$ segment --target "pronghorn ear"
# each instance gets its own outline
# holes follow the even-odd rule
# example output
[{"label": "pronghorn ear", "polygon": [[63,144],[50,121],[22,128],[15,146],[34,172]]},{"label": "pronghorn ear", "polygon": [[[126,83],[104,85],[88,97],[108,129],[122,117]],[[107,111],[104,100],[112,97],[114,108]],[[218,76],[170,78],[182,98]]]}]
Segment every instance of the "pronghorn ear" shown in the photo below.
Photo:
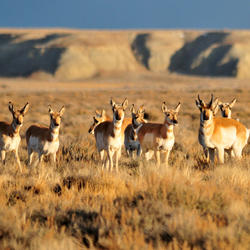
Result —
[{"label": "pronghorn ear", "polygon": [[115,105],[115,103],[111,97],[110,103],[113,108]]},{"label": "pronghorn ear", "polygon": [[234,98],[229,105],[231,109],[233,107],[236,102],[236,98]]},{"label": "pronghorn ear", "polygon": [[221,110],[222,104],[219,100],[217,103],[217,104],[213,110],[213,114],[216,115],[220,107]]},{"label": "pronghorn ear", "polygon": [[99,116],[100,118],[101,114],[98,110],[95,110],[96,117],[97,116]]},{"label": "pronghorn ear", "polygon": [[206,107],[206,103],[205,105],[204,101],[201,100],[199,96],[199,93],[197,98],[199,99],[197,101],[196,99],[196,104],[199,109],[203,108],[201,107]]},{"label": "pronghorn ear", "polygon": [[49,103],[48,108],[49,106],[49,110],[48,110],[51,115],[53,112],[51,105]]},{"label": "pronghorn ear", "polygon": [[106,111],[103,109],[101,113],[101,117],[104,117],[106,115]]},{"label": "pronghorn ear", "polygon": [[138,108],[138,113],[145,113],[144,105],[141,105],[139,109]]},{"label": "pronghorn ear", "polygon": [[165,102],[163,102],[161,109],[162,107],[162,111],[163,113],[167,112],[167,107]]},{"label": "pronghorn ear", "polygon": [[25,115],[29,108],[29,104],[28,101],[22,109],[21,108],[20,114],[21,112],[24,116]]},{"label": "pronghorn ear", "polygon": [[180,109],[181,105],[181,103],[179,102],[175,109],[175,113],[176,111],[178,113]]},{"label": "pronghorn ear", "polygon": [[65,108],[63,105],[59,112],[60,116],[62,116],[64,114]]},{"label": "pronghorn ear", "polygon": [[14,111],[14,107],[11,101],[9,101],[9,105],[8,108],[9,106],[9,110],[13,115]]},{"label": "pronghorn ear", "polygon": [[135,114],[135,110],[134,105],[133,103],[130,109],[130,112],[134,114]]},{"label": "pronghorn ear", "polygon": [[123,110],[125,110],[127,108],[128,104],[128,99],[126,97],[122,104]]},{"label": "pronghorn ear", "polygon": [[215,100],[211,102],[211,103],[210,107],[213,111],[215,115],[215,111],[218,112],[216,110],[218,106],[218,103],[219,101],[217,97]]}]

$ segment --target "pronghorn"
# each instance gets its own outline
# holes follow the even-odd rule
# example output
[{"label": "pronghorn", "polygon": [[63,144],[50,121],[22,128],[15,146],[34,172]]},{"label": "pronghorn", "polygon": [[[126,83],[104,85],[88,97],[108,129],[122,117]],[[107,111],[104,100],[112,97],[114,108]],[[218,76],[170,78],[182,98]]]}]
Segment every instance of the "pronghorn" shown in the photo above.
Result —
[{"label": "pronghorn", "polygon": [[61,118],[63,114],[65,109],[63,105],[59,112],[54,112],[51,107],[49,104],[50,126],[46,127],[38,125],[32,125],[27,129],[26,134],[26,138],[28,154],[28,164],[31,165],[32,161],[32,157],[34,152],[38,153],[39,161],[40,164],[43,158],[43,155],[47,155],[52,154],[53,158],[53,161],[56,162],[56,154],[58,150],[59,146],[59,131],[61,120]]},{"label": "pronghorn", "polygon": [[137,133],[142,125],[143,123],[147,123],[147,120],[145,119],[144,118],[145,111],[143,105],[137,110],[137,113],[135,110],[134,105],[133,103],[131,110],[132,120],[132,124],[129,124],[126,128],[124,132],[125,139],[124,140],[125,148],[128,156],[133,156],[133,151],[136,151],[138,157],[139,156],[141,155],[141,148],[140,144],[138,140]]},{"label": "pronghorn", "polygon": [[232,118],[231,113],[232,115],[232,108],[236,102],[236,98],[235,98],[229,103],[225,103],[219,102],[219,105],[218,105],[221,111],[222,118],[223,117],[228,118]]},{"label": "pronghorn", "polygon": [[101,114],[100,112],[96,110],[95,112],[96,114],[97,115],[93,116],[93,123],[90,127],[88,131],[90,134],[94,134],[94,131],[97,126],[101,123],[105,121],[112,121],[112,119],[107,115],[106,114],[105,110],[102,110]]},{"label": "pronghorn", "polygon": [[211,99],[209,103],[205,104],[198,95],[198,100],[196,100],[196,104],[200,111],[200,120],[199,137],[199,142],[204,148],[208,148],[209,158],[214,162],[214,152],[216,148],[218,154],[218,158],[220,163],[224,163],[224,150],[226,149],[233,150],[235,156],[240,159],[242,156],[242,151],[244,147],[247,143],[249,135],[249,131],[244,125],[237,121],[233,119],[220,117],[218,118],[214,117],[214,113],[217,108],[218,104],[218,98],[213,102],[213,95],[211,95]]},{"label": "pronghorn", "polygon": [[23,170],[22,169],[18,153],[18,150],[21,139],[20,135],[19,134],[21,126],[22,128],[25,113],[27,112],[29,107],[29,103],[27,102],[24,107],[20,110],[15,111],[13,105],[10,101],[9,104],[9,111],[12,113],[13,119],[11,124],[1,121],[0,124],[0,144],[1,158],[4,165],[5,163],[5,158],[6,152],[10,151],[14,151],[17,162],[20,169],[21,172]]},{"label": "pronghorn", "polygon": [[170,152],[174,144],[175,140],[174,131],[173,133],[174,126],[178,124],[177,117],[181,105],[179,102],[175,109],[168,109],[165,102],[163,102],[162,107],[162,112],[164,113],[165,117],[163,124],[159,123],[146,123],[142,125],[138,132],[138,139],[142,148],[142,151],[153,150],[155,154],[157,166],[161,165],[160,164],[160,152],[164,153],[165,163],[168,167],[168,160]]},{"label": "pronghorn", "polygon": [[96,140],[96,145],[101,158],[102,164],[102,169],[104,166],[104,156],[105,150],[107,153],[107,159],[106,163],[108,164],[111,171],[113,168],[113,156],[115,153],[116,170],[118,170],[118,163],[121,153],[121,148],[124,142],[124,131],[122,127],[124,127],[123,123],[124,119],[125,111],[128,105],[128,101],[129,100],[125,99],[122,104],[117,104],[111,99],[110,103],[112,107],[113,115],[113,121],[106,121],[101,123],[96,127],[94,131]]}]

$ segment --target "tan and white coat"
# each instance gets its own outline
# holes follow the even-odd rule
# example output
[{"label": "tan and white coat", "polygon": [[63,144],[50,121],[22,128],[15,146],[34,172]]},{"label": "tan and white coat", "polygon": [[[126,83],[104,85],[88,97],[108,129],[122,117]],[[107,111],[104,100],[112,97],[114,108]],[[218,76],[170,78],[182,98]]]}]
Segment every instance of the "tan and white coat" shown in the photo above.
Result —
[{"label": "tan and white coat", "polygon": [[214,117],[214,113],[217,107],[218,103],[218,98],[213,102],[213,95],[210,101],[207,105],[200,99],[198,94],[198,100],[196,100],[196,104],[200,111],[200,120],[199,137],[199,142],[204,148],[208,148],[209,154],[209,159],[214,163],[214,156],[215,148],[218,154],[218,158],[220,163],[224,163],[224,153],[225,149],[229,150],[233,150],[234,155],[239,159],[242,157],[242,151],[244,147],[247,143],[249,135],[249,130],[242,124],[240,122],[233,119],[220,117],[220,118]]},{"label": "tan and white coat", "polygon": [[44,155],[48,155],[51,154],[53,158],[53,161],[56,162],[56,154],[59,148],[59,131],[61,122],[61,118],[63,114],[65,109],[63,105],[59,112],[54,112],[49,105],[50,122],[50,126],[49,127],[45,127],[40,125],[32,125],[27,129],[26,134],[26,138],[28,154],[28,164],[31,165],[32,161],[33,154],[34,152],[38,153],[39,164],[42,160]]},{"label": "tan and white coat", "polygon": [[20,132],[20,128],[21,128],[23,124],[24,116],[28,110],[29,106],[29,103],[26,103],[24,107],[20,110],[15,111],[13,105],[10,101],[9,103],[9,110],[13,116],[12,123],[10,124],[6,122],[2,121],[0,123],[0,147],[2,163],[5,164],[5,160],[6,152],[14,152],[15,154],[16,160],[18,165],[20,169],[21,172],[23,170],[22,169],[18,153],[19,145],[21,141]]},{"label": "tan and white coat", "polygon": [[125,111],[128,105],[128,101],[126,98],[122,104],[117,104],[111,99],[110,103],[112,107],[113,115],[113,121],[106,121],[99,124],[94,130],[96,142],[96,146],[101,158],[102,164],[102,169],[105,164],[104,155],[105,151],[107,153],[106,168],[109,164],[109,169],[112,170],[113,168],[113,157],[115,154],[116,170],[118,170],[118,162],[121,155],[121,149],[124,142],[124,131],[126,124],[123,123],[124,119]]},{"label": "tan and white coat", "polygon": [[165,160],[165,165],[168,166],[168,161],[169,155],[172,149],[175,142],[174,130],[174,126],[178,124],[177,116],[181,105],[179,102],[175,109],[168,109],[164,101],[162,107],[162,111],[165,115],[165,119],[163,124],[159,123],[146,123],[142,125],[138,132],[138,139],[142,148],[142,152],[146,152],[150,150],[154,150],[154,152],[156,159],[157,166],[161,164],[160,153],[163,153]]},{"label": "tan and white coat", "polygon": [[141,155],[141,146],[137,136],[138,132],[141,127],[143,123],[147,123],[147,121],[144,117],[144,115],[145,111],[143,106],[140,107],[136,112],[133,104],[131,108],[132,123],[127,126],[124,132],[125,139],[124,137],[124,143],[127,155],[133,157],[133,152],[136,151],[136,155],[139,156]]}]

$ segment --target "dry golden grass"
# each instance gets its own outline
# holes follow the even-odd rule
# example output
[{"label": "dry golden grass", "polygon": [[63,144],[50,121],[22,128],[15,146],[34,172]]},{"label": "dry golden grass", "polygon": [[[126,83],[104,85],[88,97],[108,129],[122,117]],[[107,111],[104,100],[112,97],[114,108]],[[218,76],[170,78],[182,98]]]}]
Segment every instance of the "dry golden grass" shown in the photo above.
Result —
[{"label": "dry golden grass", "polygon": [[[25,124],[21,131],[22,137],[27,127],[34,123],[48,124],[49,120],[47,104],[51,104],[55,110],[65,103],[66,109],[60,132],[60,148],[56,165],[50,163],[49,159],[41,166],[34,168],[25,167],[24,173],[20,173],[11,154],[7,154],[7,165],[0,165],[0,249],[84,249],[88,247],[92,249],[248,249],[250,244],[250,148],[248,144],[244,151],[244,156],[241,162],[227,160],[225,164],[213,167],[205,164],[201,147],[198,143],[197,137],[199,122],[199,112],[195,106],[194,100],[199,92],[202,98],[209,99],[211,92],[226,101],[236,97],[237,101],[233,111],[233,117],[239,118],[242,123],[250,127],[250,85],[242,80],[223,78],[197,78],[173,75],[145,74],[134,76],[129,75],[115,78],[108,77],[79,83],[39,82],[27,82],[23,79],[10,80],[0,79],[1,90],[0,120],[11,121],[11,116],[7,107],[9,99],[20,106],[29,100],[30,109],[25,118]],[[137,106],[143,103],[153,121],[163,121],[163,116],[160,110],[162,101],[166,101],[169,107],[174,107],[180,100],[182,104],[179,116],[179,126],[175,129],[176,143],[170,157],[170,168],[156,169],[153,161],[148,162],[128,160],[123,152],[119,173],[101,172],[93,136],[87,134],[95,109],[105,108],[111,114],[109,100],[111,96],[118,101],[128,97],[129,103]],[[25,166],[27,155],[25,141],[23,137],[20,153],[21,162]]]}]

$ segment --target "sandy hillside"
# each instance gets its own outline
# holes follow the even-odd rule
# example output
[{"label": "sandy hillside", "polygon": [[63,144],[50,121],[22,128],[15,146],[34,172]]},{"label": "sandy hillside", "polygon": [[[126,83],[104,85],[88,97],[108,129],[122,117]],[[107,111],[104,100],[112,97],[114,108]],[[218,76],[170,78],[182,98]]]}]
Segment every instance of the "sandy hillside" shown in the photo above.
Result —
[{"label": "sandy hillside", "polygon": [[108,31],[53,29],[31,30],[33,29],[0,29],[0,76],[5,77],[29,77],[39,79],[48,79],[55,78],[58,80],[70,81],[96,77],[102,75],[133,72],[176,72],[185,74],[189,74],[211,76],[230,76],[240,78],[249,78],[250,52],[250,47],[249,43],[250,31],[232,31],[228,30],[216,31],[171,30],[161,31],[153,31],[149,30],[137,31]]}]

